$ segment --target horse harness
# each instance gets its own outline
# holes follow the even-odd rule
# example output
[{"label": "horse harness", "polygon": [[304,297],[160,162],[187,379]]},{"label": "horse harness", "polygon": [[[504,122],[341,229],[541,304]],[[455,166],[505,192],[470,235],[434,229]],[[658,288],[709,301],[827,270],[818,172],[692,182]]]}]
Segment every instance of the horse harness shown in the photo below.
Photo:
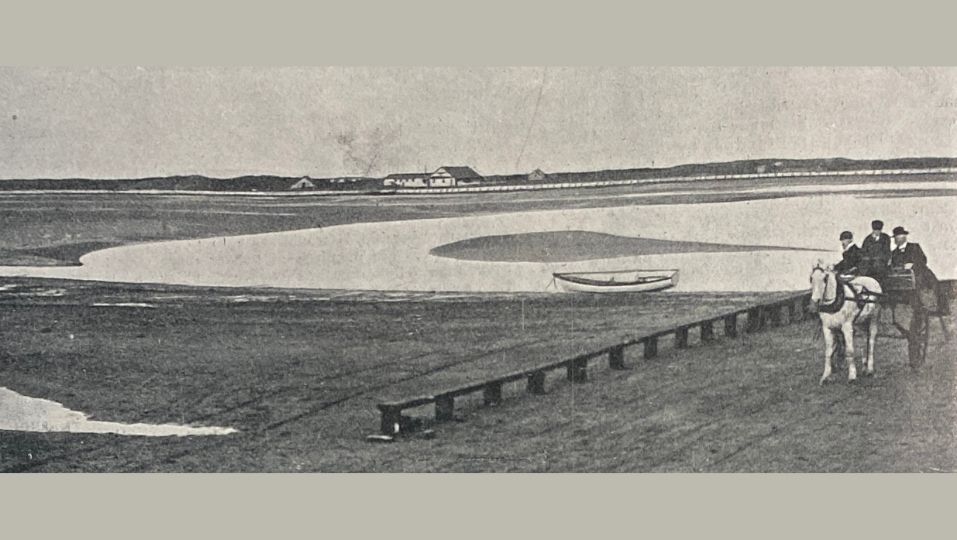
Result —
[{"label": "horse harness", "polygon": [[[860,292],[855,292],[849,280],[838,277],[836,279],[838,285],[835,299],[831,302],[827,304],[822,304],[817,308],[820,312],[832,314],[841,310],[848,296],[845,292],[845,286],[851,290],[850,300],[854,300],[858,308],[858,312],[855,316],[853,323],[857,324],[859,318],[866,304],[879,303],[879,298],[884,294],[873,291],[862,285]],[[825,273],[825,280],[830,279],[830,274]]]}]

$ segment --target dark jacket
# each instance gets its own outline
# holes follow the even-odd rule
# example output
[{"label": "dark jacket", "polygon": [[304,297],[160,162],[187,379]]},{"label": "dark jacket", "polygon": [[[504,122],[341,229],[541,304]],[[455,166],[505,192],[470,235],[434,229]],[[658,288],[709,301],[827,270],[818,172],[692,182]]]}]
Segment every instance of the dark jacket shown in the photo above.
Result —
[{"label": "dark jacket", "polygon": [[863,241],[861,245],[861,262],[859,267],[861,274],[873,277],[881,277],[886,274],[891,256],[891,241],[890,236],[882,232],[876,241],[873,236],[869,234]]},{"label": "dark jacket", "polygon": [[896,269],[901,269],[907,263],[913,264],[913,268],[916,284],[918,288],[932,288],[937,286],[937,277],[927,265],[927,258],[919,244],[909,242],[905,244],[904,249],[895,249],[892,253],[891,262],[891,266]]},{"label": "dark jacket", "polygon": [[862,260],[861,249],[854,244],[851,244],[843,253],[841,261],[834,266],[835,271],[839,273],[847,273],[853,271],[859,274],[860,270],[860,265]]}]

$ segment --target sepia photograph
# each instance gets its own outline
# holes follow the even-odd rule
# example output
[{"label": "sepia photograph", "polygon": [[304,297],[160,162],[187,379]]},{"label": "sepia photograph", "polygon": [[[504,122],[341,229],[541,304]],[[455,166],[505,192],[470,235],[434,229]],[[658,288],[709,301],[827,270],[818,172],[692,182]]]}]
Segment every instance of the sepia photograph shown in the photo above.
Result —
[{"label": "sepia photograph", "polygon": [[0,471],[7,473],[953,473],[957,466],[957,67],[590,66],[56,67],[0,66]]}]

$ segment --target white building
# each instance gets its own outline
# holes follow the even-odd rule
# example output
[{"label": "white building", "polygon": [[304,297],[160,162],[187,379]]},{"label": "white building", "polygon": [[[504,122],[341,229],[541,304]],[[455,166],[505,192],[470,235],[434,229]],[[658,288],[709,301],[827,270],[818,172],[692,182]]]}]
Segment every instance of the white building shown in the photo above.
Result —
[{"label": "white building", "polygon": [[288,189],[294,190],[311,189],[315,189],[316,187],[315,185],[308,176],[303,177]]},{"label": "white building", "polygon": [[482,181],[482,176],[468,166],[443,166],[438,169],[428,177],[428,187],[453,187],[464,184],[476,184]]},{"label": "white building", "polygon": [[429,173],[396,173],[386,176],[383,182],[384,186],[392,186],[410,188],[428,187]]}]

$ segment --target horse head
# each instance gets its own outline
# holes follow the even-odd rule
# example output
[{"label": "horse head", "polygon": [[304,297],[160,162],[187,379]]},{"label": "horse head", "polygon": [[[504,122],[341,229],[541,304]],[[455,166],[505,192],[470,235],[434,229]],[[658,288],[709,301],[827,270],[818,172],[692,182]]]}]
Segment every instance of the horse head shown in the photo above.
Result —
[{"label": "horse head", "polygon": [[824,301],[835,298],[837,283],[836,275],[833,269],[833,265],[829,265],[825,266],[822,260],[818,260],[812,268],[809,280],[811,285],[811,297],[809,306],[810,312],[817,312]]}]

